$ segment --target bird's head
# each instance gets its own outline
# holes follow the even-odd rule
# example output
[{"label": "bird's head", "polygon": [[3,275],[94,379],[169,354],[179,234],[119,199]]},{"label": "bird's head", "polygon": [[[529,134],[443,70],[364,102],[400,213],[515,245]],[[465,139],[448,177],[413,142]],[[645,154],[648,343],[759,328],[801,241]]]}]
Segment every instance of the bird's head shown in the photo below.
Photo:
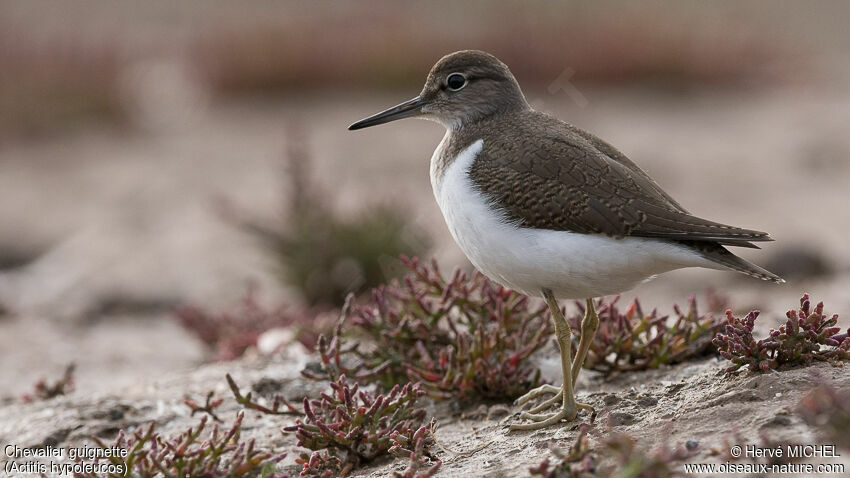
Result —
[{"label": "bird's head", "polygon": [[453,130],[495,114],[524,109],[529,107],[516,80],[506,65],[495,57],[485,52],[472,50],[454,52],[442,58],[431,68],[424,86],[419,96],[352,124],[349,129],[354,130],[377,125],[404,118],[415,117],[436,121],[442,124],[448,129]]}]

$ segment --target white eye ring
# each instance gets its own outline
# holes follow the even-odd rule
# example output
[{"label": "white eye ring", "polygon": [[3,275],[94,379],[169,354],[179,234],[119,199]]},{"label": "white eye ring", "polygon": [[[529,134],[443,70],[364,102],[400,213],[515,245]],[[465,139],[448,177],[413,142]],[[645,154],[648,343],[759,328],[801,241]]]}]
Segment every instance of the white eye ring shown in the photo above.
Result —
[{"label": "white eye ring", "polygon": [[[464,88],[468,83],[467,79],[463,74],[459,73],[452,73],[447,76],[446,83],[447,88],[451,91],[458,91]],[[451,82],[454,77],[459,77],[463,82],[459,86],[455,87],[451,86]]]}]

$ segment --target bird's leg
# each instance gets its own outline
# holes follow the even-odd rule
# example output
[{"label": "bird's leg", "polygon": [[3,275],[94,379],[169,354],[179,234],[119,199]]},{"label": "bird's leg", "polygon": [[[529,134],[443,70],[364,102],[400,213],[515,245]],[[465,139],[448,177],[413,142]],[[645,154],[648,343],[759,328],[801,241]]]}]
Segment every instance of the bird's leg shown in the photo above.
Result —
[{"label": "bird's leg", "polygon": [[[592,302],[592,299],[587,299],[586,306],[585,315],[581,323],[581,334],[576,356],[573,360],[572,365],[573,388],[575,388],[579,374],[582,368],[588,351],[597,331],[599,323],[599,319]],[[517,402],[521,404],[547,393],[554,393],[555,395],[528,410],[529,413],[538,413],[548,408],[562,400],[562,388],[549,385],[544,385],[529,392],[519,399]]]},{"label": "bird's leg", "polygon": [[[522,405],[534,399],[546,394],[555,394],[547,400],[527,411],[531,413],[537,413],[560,401],[563,394],[563,386],[556,386],[549,384],[544,384],[531,390],[514,401],[515,405]],[[558,332],[560,326],[556,315],[560,312],[560,308],[555,303],[555,309],[552,309],[552,305],[547,298],[547,304],[550,308],[554,325]],[[558,343],[563,359],[563,347],[559,339]],[[546,291],[544,291],[544,297],[546,297]]]},{"label": "bird's leg", "polygon": [[594,338],[599,325],[599,319],[594,307],[592,299],[586,299],[586,308],[584,317],[581,324],[581,334],[576,356],[572,364],[572,380],[574,388],[585,360],[587,353]]},{"label": "bird's leg", "polygon": [[[571,333],[569,327],[550,289],[543,289],[543,294],[552,315],[561,356],[562,374],[563,381],[559,394],[545,402],[547,405],[552,404],[561,397],[561,410],[551,414],[537,414],[524,412],[520,415],[520,419],[529,419],[533,423],[523,424],[514,424],[510,426],[510,430],[531,430],[543,428],[557,423],[562,419],[573,420],[577,415],[579,409],[593,410],[590,405],[576,402],[574,397],[572,365],[571,360]],[[557,388],[550,386],[533,390],[517,400],[517,403],[523,403],[544,393],[552,392]],[[540,407],[535,407],[535,412]]]}]

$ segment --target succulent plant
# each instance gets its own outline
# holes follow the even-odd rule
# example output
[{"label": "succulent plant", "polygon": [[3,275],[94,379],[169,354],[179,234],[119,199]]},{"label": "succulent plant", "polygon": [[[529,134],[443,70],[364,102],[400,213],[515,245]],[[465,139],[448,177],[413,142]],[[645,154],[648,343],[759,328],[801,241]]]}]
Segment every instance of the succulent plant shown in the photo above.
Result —
[{"label": "succulent plant", "polygon": [[189,397],[184,398],[184,404],[191,409],[191,416],[193,416],[197,413],[205,413],[212,417],[217,422],[222,422],[215,412],[215,409],[219,407],[223,403],[224,399],[214,399],[214,391],[209,391],[206,397],[204,405],[200,405],[197,401]]},{"label": "succulent plant", "polygon": [[[409,381],[420,382],[431,397],[440,398],[457,396],[467,398],[513,399],[540,383],[539,371],[527,358],[545,346],[553,328],[545,305],[532,303],[528,298],[493,283],[478,272],[470,276],[458,269],[447,281],[434,261],[428,267],[415,258],[402,257],[402,262],[411,272],[401,280],[375,289],[369,303],[344,307],[341,321],[331,340],[321,338],[317,347],[322,357],[323,373],[306,370],[305,376],[318,379],[346,374],[360,381],[380,382],[385,388]],[[350,327],[343,331],[344,320]]]},{"label": "succulent plant", "polygon": [[[441,461],[434,458],[430,453],[429,449],[437,443],[433,435],[437,423],[433,418],[428,426],[423,426],[412,433],[395,432],[391,434],[392,445],[389,451],[393,455],[404,458],[409,458],[409,463],[407,468],[401,472],[393,472],[393,478],[426,478],[434,475],[442,465]],[[435,460],[433,464],[430,463],[433,458]]]},{"label": "succulent plant", "polygon": [[356,463],[344,463],[336,454],[327,449],[315,451],[311,455],[303,454],[294,461],[303,466],[300,476],[305,476],[323,478],[330,478],[346,476],[354,467]]},{"label": "succulent plant", "polygon": [[850,339],[847,332],[840,334],[840,327],[836,326],[838,319],[837,313],[828,318],[823,312],[823,302],[818,303],[812,310],[809,295],[805,293],[800,300],[800,308],[786,312],[787,321],[777,329],[770,329],[768,337],[757,341],[753,336],[754,323],[760,312],[755,309],[742,318],[735,317],[730,310],[726,311],[726,324],[722,331],[715,336],[713,342],[721,356],[731,361],[733,365],[727,368],[725,372],[731,372],[745,366],[754,371],[766,371],[786,365],[804,365],[816,360],[832,361],[850,359]]},{"label": "succulent plant", "polygon": [[[675,317],[660,314],[654,309],[648,314],[644,312],[637,298],[622,312],[617,305],[619,295],[610,300],[598,299],[596,306],[600,322],[599,327],[583,367],[609,374],[619,371],[631,371],[657,368],[662,365],[682,362],[690,358],[703,356],[713,351],[712,338],[722,325],[722,319],[715,318],[711,313],[699,314],[695,296],[688,297],[688,308],[685,312],[677,305],[673,306]],[[575,302],[582,313],[568,317],[568,321],[578,337],[585,304]],[[709,302],[719,302],[710,295]]]},{"label": "succulent plant", "polygon": [[50,384],[45,379],[41,379],[34,385],[32,393],[26,393],[21,396],[22,401],[27,403],[37,401],[50,399],[61,395],[65,395],[73,391],[75,387],[74,373],[76,366],[73,362],[67,366],[61,378]]},{"label": "succulent plant", "polygon": [[229,312],[211,312],[198,306],[186,305],[176,308],[175,314],[178,321],[182,326],[196,335],[213,353],[213,359],[222,361],[233,360],[242,356],[246,349],[256,345],[261,334],[275,327],[290,327],[294,329],[296,339],[309,349],[313,348],[324,323],[320,314],[316,311],[302,310],[284,307],[266,308],[259,303],[256,290],[252,287],[245,295],[238,307]]},{"label": "succulent plant", "polygon": [[332,390],[330,394],[322,393],[319,399],[303,399],[304,417],[296,420],[295,425],[283,428],[285,432],[294,433],[298,440],[298,445],[316,451],[328,449],[328,455],[301,455],[300,462],[307,468],[329,469],[329,461],[335,463],[334,457],[339,459],[343,470],[349,470],[363,462],[367,462],[377,457],[388,454],[394,439],[398,442],[399,437],[415,435],[425,418],[426,410],[415,406],[417,401],[424,393],[418,386],[408,383],[403,386],[396,385],[387,394],[375,394],[360,390],[357,382],[350,385],[344,375],[330,383]]},{"label": "succulent plant", "polygon": [[[298,410],[292,405],[280,394],[275,394],[270,408],[256,401],[252,400],[253,392],[249,392],[244,396],[240,389],[230,374],[226,374],[226,380],[231,391],[235,399],[238,403],[246,408],[254,410],[264,414],[275,415],[300,415],[302,412]],[[282,406],[286,407],[285,410]]]},{"label": "succulent plant", "polygon": [[[257,448],[254,439],[245,442],[240,438],[244,412],[239,412],[229,430],[221,430],[217,424],[208,435],[203,434],[207,423],[207,416],[203,416],[196,427],[190,428],[171,438],[165,438],[155,431],[155,423],[139,428],[129,434],[122,429],[113,444],[108,445],[96,436],[92,438],[102,449],[125,450],[125,458],[114,452],[108,457],[100,460],[109,462],[119,472],[104,474],[111,478],[130,476],[138,478],[166,477],[197,478],[217,477],[226,478],[261,476],[265,478],[282,477],[287,475],[274,474],[275,464],[284,458],[286,454],[277,454]],[[103,473],[76,473],[75,478],[103,478]]]}]

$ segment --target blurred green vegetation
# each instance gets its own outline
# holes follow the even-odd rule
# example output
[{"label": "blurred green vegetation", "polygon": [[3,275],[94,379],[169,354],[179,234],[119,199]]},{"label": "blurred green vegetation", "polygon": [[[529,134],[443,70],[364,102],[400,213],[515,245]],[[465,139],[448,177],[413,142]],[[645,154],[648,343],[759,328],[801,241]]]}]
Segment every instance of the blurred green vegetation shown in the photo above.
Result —
[{"label": "blurred green vegetation", "polygon": [[279,259],[281,276],[285,283],[297,289],[309,305],[332,304],[338,306],[342,304],[347,293],[367,290],[387,281],[393,268],[387,265],[403,254],[416,254],[421,252],[427,243],[424,234],[413,229],[403,214],[387,206],[379,206],[364,211],[352,218],[342,219],[333,212],[320,208],[298,212],[287,226],[292,232],[275,236],[271,242],[272,251]]},{"label": "blurred green vegetation", "polygon": [[306,171],[310,163],[310,156],[303,136],[298,128],[292,126],[288,132],[287,171],[291,188],[287,212],[280,224],[271,225],[254,221],[238,220],[244,228],[260,237],[275,262],[283,284],[294,289],[308,306],[342,306],[348,293],[360,293],[386,282],[400,273],[399,258],[402,254],[412,255],[423,254],[428,250],[431,241],[425,231],[413,224],[402,210],[385,204],[367,205],[354,215],[343,215],[334,211],[327,202],[328,195],[317,185],[309,180]]}]

